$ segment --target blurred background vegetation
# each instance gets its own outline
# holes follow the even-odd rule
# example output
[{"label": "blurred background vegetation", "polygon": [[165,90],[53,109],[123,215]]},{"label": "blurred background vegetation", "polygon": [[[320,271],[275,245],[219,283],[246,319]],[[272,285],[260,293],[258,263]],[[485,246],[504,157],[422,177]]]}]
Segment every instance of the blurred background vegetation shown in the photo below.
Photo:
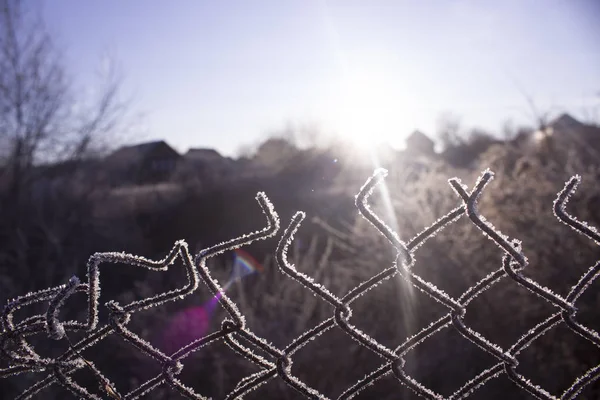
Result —
[{"label": "blurred background vegetation", "polygon": [[[131,106],[123,100],[119,74],[112,70],[103,75],[97,98],[84,106],[71,86],[67,69],[49,33],[11,1],[3,0],[0,29],[0,304],[25,293],[65,283],[73,274],[84,277],[87,258],[95,252],[122,250],[154,259],[163,258],[177,239],[187,240],[192,252],[261,227],[264,220],[253,198],[259,190],[266,192],[286,226],[295,211],[302,210],[310,216],[299,232],[290,255],[298,268],[339,296],[394,263],[395,251],[357,214],[353,197],[376,167],[388,168],[387,191],[374,195],[375,209],[406,241],[460,203],[446,179],[457,176],[470,185],[486,167],[497,174],[481,199],[481,213],[505,234],[521,240],[530,265],[524,274],[564,296],[600,255],[594,243],[576,234],[552,216],[552,201],[567,179],[579,173],[584,182],[567,207],[581,220],[600,227],[600,128],[595,120],[580,121],[568,114],[536,113],[529,126],[506,125],[498,132],[463,128],[456,116],[441,116],[436,132],[412,132],[401,151],[383,144],[366,150],[311,126],[290,125],[270,133],[264,141],[241,148],[237,156],[229,158],[210,148],[193,148],[182,154],[162,140],[123,146],[119,135],[131,120]],[[280,348],[331,315],[334,309],[279,272],[273,258],[279,236],[245,249],[262,264],[265,271],[248,276],[228,289],[254,332]],[[415,271],[454,297],[500,266],[502,252],[463,217],[417,250]],[[384,344],[393,348],[448,311],[399,279],[391,279],[354,302],[352,323]],[[334,397],[383,362],[336,328],[307,345],[294,358],[294,374],[315,389]],[[506,278],[470,304],[465,322],[504,349],[554,311],[551,306]],[[438,393],[448,395],[496,361],[451,329],[445,329],[410,352],[406,366],[412,376]],[[519,372],[555,395],[561,393],[578,376],[600,362],[600,350],[562,325],[538,340],[519,357]],[[181,381],[205,395],[222,399],[240,379],[258,369],[221,343],[203,348],[185,361]],[[110,337],[85,353],[116,385],[125,394],[160,371],[157,364],[117,337]],[[123,303],[165,291],[185,279],[177,270],[161,273],[108,265],[102,272],[102,304],[113,298]],[[179,303],[138,313],[128,327],[160,347],[162,333],[179,310],[204,304],[211,296],[203,286],[199,293]],[[579,299],[579,321],[599,331],[600,292],[597,282]],[[530,398],[503,375],[476,392],[475,399]],[[359,398],[413,398],[412,393],[390,376],[367,389]],[[12,398],[41,378],[44,373],[28,373],[0,381],[0,398]],[[247,397],[292,399],[300,396],[277,378]],[[231,277],[234,256],[228,252],[208,264],[223,284]],[[42,338],[34,338],[39,354],[52,354],[56,344]],[[39,398],[62,399],[66,393],[57,386]],[[581,398],[600,397],[599,383],[587,387]],[[161,388],[148,398],[178,398],[167,388]],[[210,321],[210,329],[218,329],[225,313],[219,309]],[[96,388],[93,375],[76,375],[80,384]],[[82,317],[82,311],[71,303],[72,311]]]}]

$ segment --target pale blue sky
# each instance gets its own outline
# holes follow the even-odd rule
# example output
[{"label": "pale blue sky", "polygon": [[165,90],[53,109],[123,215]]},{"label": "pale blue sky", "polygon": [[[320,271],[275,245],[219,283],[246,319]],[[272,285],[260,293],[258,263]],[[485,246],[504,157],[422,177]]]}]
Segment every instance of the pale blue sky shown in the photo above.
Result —
[{"label": "pale blue sky", "polygon": [[99,67],[103,54],[113,54],[125,74],[126,92],[134,93],[136,109],[145,113],[145,139],[165,139],[181,152],[190,147],[212,147],[230,156],[243,144],[256,142],[268,132],[283,127],[286,122],[318,124],[324,132],[338,132],[349,137],[389,138],[398,145],[404,135],[417,128],[433,134],[439,114],[449,111],[461,117],[465,125],[498,130],[505,119],[526,122],[528,107],[519,87],[531,94],[542,111],[552,107],[581,116],[581,110],[600,104],[600,2],[596,0],[423,1],[281,0],[233,1],[167,0],[106,0],[100,1],[44,0],[44,14],[51,29],[59,34],[59,41],[80,86],[90,85],[92,73]]}]

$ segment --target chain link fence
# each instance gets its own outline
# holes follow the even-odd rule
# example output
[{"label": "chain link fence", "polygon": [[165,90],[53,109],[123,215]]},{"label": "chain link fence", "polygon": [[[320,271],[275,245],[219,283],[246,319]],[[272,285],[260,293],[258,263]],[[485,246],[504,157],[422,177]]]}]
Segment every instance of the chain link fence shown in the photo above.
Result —
[{"label": "chain link fence", "polygon": [[[444,329],[455,329],[463,337],[494,357],[497,363],[481,372],[453,393],[448,399],[467,398],[488,382],[504,374],[520,388],[541,399],[572,399],[600,376],[600,365],[591,368],[561,394],[548,393],[519,372],[519,353],[560,323],[600,348],[600,335],[577,321],[577,300],[600,273],[600,261],[591,267],[564,298],[521,273],[529,265],[519,241],[502,234],[477,210],[478,198],[494,174],[488,170],[484,171],[471,191],[456,178],[448,180],[460,201],[459,205],[406,243],[373,212],[368,201],[375,187],[383,181],[387,171],[380,169],[364,184],[356,198],[358,210],[393,246],[397,255],[395,263],[355,287],[342,297],[338,297],[288,262],[288,249],[305,216],[302,212],[296,213],[283,233],[276,251],[276,260],[281,271],[335,309],[332,316],[302,334],[283,348],[277,348],[254,333],[246,324],[244,316],[207,269],[206,261],[215,255],[276,235],[280,226],[278,215],[264,193],[258,193],[257,199],[267,220],[266,228],[201,251],[192,258],[184,241],[178,241],[165,259],[158,261],[123,253],[96,253],[89,259],[87,284],[74,277],[65,285],[30,293],[12,300],[5,306],[1,316],[2,328],[0,339],[1,356],[9,365],[0,371],[2,378],[33,372],[47,374],[17,397],[23,399],[32,398],[58,383],[79,398],[99,399],[103,396],[115,399],[137,399],[149,395],[160,386],[166,385],[189,399],[206,399],[203,395],[184,385],[177,377],[182,371],[185,358],[216,341],[223,341],[232,349],[260,368],[259,372],[246,377],[228,394],[227,399],[239,398],[277,377],[308,398],[327,399],[327,394],[318,392],[292,373],[294,354],[306,344],[332,328],[338,327],[358,343],[382,358],[381,366],[344,391],[338,399],[350,399],[389,374],[424,398],[435,399],[445,398],[409,375],[405,368],[405,357],[409,351]],[[419,246],[464,215],[485,235],[503,251],[503,258],[499,268],[472,286],[456,299],[416,274],[412,269]],[[351,324],[352,302],[383,281],[396,275],[446,307],[446,314],[394,348],[385,346]],[[131,316],[138,311],[180,300],[196,291],[202,280],[229,316],[222,321],[220,329],[188,344],[168,356],[127,328]],[[542,322],[534,326],[509,348],[501,348],[467,325],[464,319],[469,303],[499,281],[507,279],[526,288],[555,308],[555,312]],[[105,304],[109,312],[109,323],[99,325],[100,265],[107,263],[123,263],[156,271],[166,271],[180,258],[189,280],[184,287],[123,305],[111,300]],[[110,335],[115,335],[153,358],[162,368],[162,372],[130,392],[122,394],[91,361],[84,359],[81,353]],[[580,176],[573,176],[554,201],[554,214],[561,222],[600,245],[600,233],[595,229],[566,212],[566,204],[580,181]],[[83,292],[88,298],[87,321],[59,321],[59,311],[69,296],[77,292]],[[69,340],[69,349],[57,358],[41,357],[28,340],[29,336],[41,334],[55,340]],[[96,377],[102,390],[98,393],[91,393],[73,378],[73,373],[87,367]],[[40,302],[48,302],[47,312],[15,322],[14,314],[18,309]],[[72,344],[66,333],[71,331],[86,331],[86,337]]]}]

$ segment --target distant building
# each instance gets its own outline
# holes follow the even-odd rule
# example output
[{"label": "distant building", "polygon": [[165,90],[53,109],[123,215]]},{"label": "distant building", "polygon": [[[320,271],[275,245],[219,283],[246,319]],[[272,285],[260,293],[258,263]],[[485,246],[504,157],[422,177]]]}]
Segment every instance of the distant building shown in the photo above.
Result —
[{"label": "distant building", "polygon": [[201,163],[220,163],[225,159],[220,153],[213,149],[205,148],[190,148],[184,156],[186,161]]},{"label": "distant building", "polygon": [[554,154],[558,151],[575,151],[582,160],[587,161],[597,160],[600,156],[600,127],[583,123],[568,114],[563,114],[548,123],[544,130],[536,130],[532,136],[535,148],[546,151],[550,155]]},{"label": "distant building", "polygon": [[557,130],[564,130],[562,131],[571,130],[576,130],[581,129],[587,125],[577,120],[568,114],[564,113],[552,121],[549,125],[552,129]]},{"label": "distant building", "polygon": [[434,146],[434,142],[427,135],[417,130],[407,137],[406,142],[406,154],[412,154],[416,153],[422,155],[435,155]]},{"label": "distant building", "polygon": [[181,155],[165,142],[161,140],[123,147],[117,150],[105,159],[106,168],[108,172],[110,181],[113,185],[130,184],[145,184],[162,182],[169,180],[181,159]]},{"label": "distant building", "polygon": [[236,162],[229,157],[225,157],[215,150],[207,148],[190,148],[187,153],[183,156],[184,162],[181,166],[180,171],[180,176],[189,178],[193,177],[202,181],[209,182],[231,178],[236,170]]},{"label": "distant building", "polygon": [[282,167],[282,165],[288,163],[290,157],[298,153],[298,149],[294,145],[284,138],[270,138],[261,144],[258,148],[254,156],[254,161],[258,164],[270,168],[276,169]]},{"label": "distant building", "polygon": [[539,142],[552,137],[556,134],[568,135],[574,132],[580,132],[586,125],[578,121],[570,115],[565,113],[554,119],[545,126],[534,131],[532,136],[535,141]]}]

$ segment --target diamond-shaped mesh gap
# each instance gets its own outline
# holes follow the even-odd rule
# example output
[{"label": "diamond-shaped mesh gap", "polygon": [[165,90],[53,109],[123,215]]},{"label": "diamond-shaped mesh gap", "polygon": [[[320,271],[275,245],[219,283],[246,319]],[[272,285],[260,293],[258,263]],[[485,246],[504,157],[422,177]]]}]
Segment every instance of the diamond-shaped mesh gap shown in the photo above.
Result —
[{"label": "diamond-shaped mesh gap", "polygon": [[487,382],[473,394],[470,398],[481,399],[491,399],[504,398],[514,400],[531,400],[536,398],[520,388],[509,378],[504,373],[498,377]]},{"label": "diamond-shaped mesh gap", "polygon": [[[445,386],[457,390],[462,386],[462,382],[466,382],[475,376],[481,371],[493,365],[495,360],[493,356],[483,352],[474,344],[463,337],[454,329],[450,327],[439,332],[434,336],[429,338],[407,354],[407,363],[405,369],[409,375],[427,387],[440,387]],[[441,394],[448,396],[453,393],[451,392]],[[447,385],[451,381],[456,385]],[[464,360],[470,360],[466,365]]]},{"label": "diamond-shaped mesh gap", "polygon": [[[546,301],[539,301],[535,294],[521,287],[515,285],[511,279],[505,277],[487,290],[471,302],[465,316],[465,323],[473,329],[479,332],[485,337],[493,341],[503,348],[508,348],[514,343],[526,332],[531,328],[531,320],[541,321],[554,312],[554,307]],[[520,317],[526,313],[528,317],[527,321]],[[489,318],[493,318],[493,324],[489,323]],[[502,302],[495,301],[502,298]]]},{"label": "diamond-shaped mesh gap", "polygon": [[586,305],[586,307],[582,307],[578,313],[578,319],[581,324],[597,332],[600,332],[600,319],[597,315],[597,305],[600,304],[600,282],[594,282],[586,292],[578,299],[578,303]]},{"label": "diamond-shaped mesh gap", "polygon": [[[292,372],[302,381],[322,393],[330,393],[332,397],[337,397],[350,385],[378,366],[382,359],[358,344],[340,329],[336,327],[324,333],[317,339],[310,342],[304,347],[294,354]],[[347,365],[353,365],[352,371],[348,371]]]},{"label": "diamond-shaped mesh gap", "polygon": [[[582,375],[589,369],[596,365],[592,361],[600,359],[600,349],[593,344],[576,334],[570,329],[563,325],[557,325],[520,354],[519,359],[519,371],[528,371],[527,377],[533,382],[547,382],[544,387],[553,393],[560,393],[566,390],[578,376]],[[578,362],[573,362],[574,353],[578,353]],[[545,379],[548,376],[553,376],[551,382]],[[544,368],[539,368],[540,364]]]},{"label": "diamond-shaped mesh gap", "polygon": [[260,369],[252,363],[244,361],[244,358],[230,349],[225,343],[219,341],[207,347],[201,351],[195,353],[184,360],[184,368],[178,377],[183,384],[202,394],[207,397],[214,398],[224,398],[226,394],[233,390],[238,382],[246,376],[259,371]]},{"label": "diamond-shaped mesh gap", "polygon": [[395,400],[399,399],[406,400],[417,400],[422,398],[407,387],[401,384],[394,376],[390,374],[378,380],[377,384],[369,386],[358,394],[354,399],[359,400],[379,399],[386,400]]},{"label": "diamond-shaped mesh gap", "polygon": [[[417,250],[413,270],[425,280],[444,290],[451,296],[457,298],[477,282],[500,267],[502,253],[494,243],[486,239],[481,233],[468,219],[463,217],[444,228],[442,237],[436,236],[430,238]],[[453,248],[465,246],[465,252],[452,252]],[[467,252],[471,252],[473,257],[466,257]]]}]

